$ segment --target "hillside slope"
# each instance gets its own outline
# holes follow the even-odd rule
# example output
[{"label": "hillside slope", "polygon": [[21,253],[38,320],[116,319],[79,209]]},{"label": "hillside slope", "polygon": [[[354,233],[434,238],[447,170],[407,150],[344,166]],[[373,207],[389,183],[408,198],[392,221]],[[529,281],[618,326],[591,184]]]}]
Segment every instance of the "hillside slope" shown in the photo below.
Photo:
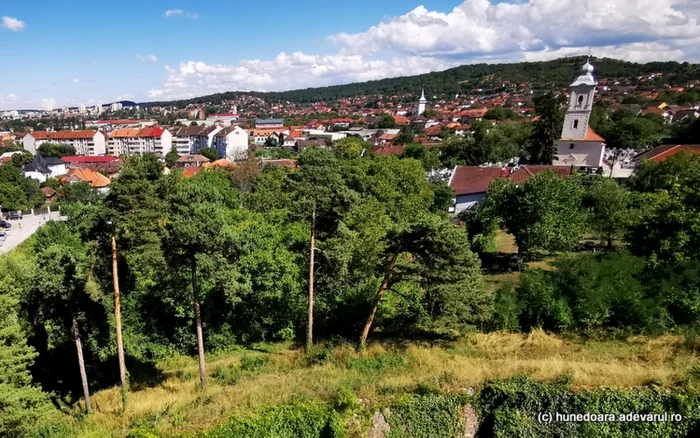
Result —
[{"label": "hillside slope", "polygon": [[[389,95],[419,92],[423,87],[429,96],[448,97],[473,88],[488,88],[500,84],[505,80],[516,83],[529,82],[541,87],[563,87],[569,84],[577,69],[586,61],[586,57],[572,57],[543,62],[529,62],[505,64],[475,64],[465,65],[438,72],[433,72],[425,74],[332,86],[280,92],[226,92],[191,99],[168,102],[153,102],[141,105],[185,105],[191,103],[216,103],[246,94],[275,100],[306,103],[365,95]],[[674,85],[685,83],[692,80],[700,79],[700,67],[695,64],[672,62],[654,62],[643,64],[627,62],[608,58],[594,59],[590,60],[596,67],[596,73],[599,77],[610,78],[636,77],[652,73],[664,73],[664,82]]]}]

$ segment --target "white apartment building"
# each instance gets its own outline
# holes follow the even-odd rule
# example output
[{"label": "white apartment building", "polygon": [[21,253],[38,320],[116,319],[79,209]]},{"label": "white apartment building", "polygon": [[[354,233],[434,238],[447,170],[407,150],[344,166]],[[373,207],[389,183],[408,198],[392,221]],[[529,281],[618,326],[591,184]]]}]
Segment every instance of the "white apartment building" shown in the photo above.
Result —
[{"label": "white apartment building", "polygon": [[88,155],[92,156],[103,155],[106,153],[106,137],[102,132],[94,130],[68,130],[64,131],[35,131],[28,134],[22,139],[24,149],[36,155],[37,148],[44,143],[57,143],[74,147],[76,151],[76,155]]},{"label": "white apartment building", "polygon": [[218,152],[219,158],[226,158],[230,161],[243,159],[247,156],[249,137],[248,133],[245,130],[238,126],[229,126],[215,134],[212,147],[216,148]]},{"label": "white apartment building", "polygon": [[142,155],[145,153],[153,153],[163,156],[169,152],[172,146],[172,134],[166,129],[156,126],[152,127],[139,129],[131,128],[123,128],[112,131],[108,136],[108,143],[107,150],[110,155],[120,156],[121,155]]},{"label": "white apartment building", "polygon": [[213,146],[214,140],[214,136],[222,129],[217,126],[191,126],[189,127],[184,127],[177,131],[174,136],[175,143],[174,144],[179,155],[197,154],[201,149]]}]

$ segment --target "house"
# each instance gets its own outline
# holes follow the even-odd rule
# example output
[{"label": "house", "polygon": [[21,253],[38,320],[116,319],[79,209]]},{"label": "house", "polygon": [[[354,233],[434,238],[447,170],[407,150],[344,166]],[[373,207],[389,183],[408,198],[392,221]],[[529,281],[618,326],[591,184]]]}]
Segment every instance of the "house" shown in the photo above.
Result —
[{"label": "house", "polygon": [[685,110],[680,110],[675,113],[672,118],[672,123],[681,123],[687,120],[693,120],[700,117],[700,111],[693,109],[683,109]]},{"label": "house", "polygon": [[205,163],[201,166],[202,168],[209,169],[215,168],[222,169],[228,169],[232,168],[236,166],[235,164],[229,161],[224,158],[222,158],[213,162]]},{"label": "house", "polygon": [[47,186],[47,187],[40,188],[44,194],[45,198],[46,203],[50,203],[54,201],[57,193],[56,192],[53,188]]},{"label": "house", "polygon": [[70,167],[75,167],[84,169],[87,168],[100,173],[109,177],[117,174],[120,170],[124,162],[124,160],[120,157],[108,155],[102,156],[79,156],[65,156],[61,158]]},{"label": "house", "polygon": [[605,146],[604,139],[596,133],[589,125],[597,83],[593,75],[594,67],[588,62],[581,67],[579,76],[570,86],[569,101],[563,124],[561,138],[557,143],[557,157],[553,164],[560,166],[570,166],[594,168],[602,168],[605,152]]},{"label": "house", "polygon": [[285,167],[289,168],[293,170],[296,169],[297,165],[297,160],[291,159],[279,159],[277,160],[264,160],[262,161],[262,165],[271,165],[281,167]]},{"label": "house", "polygon": [[32,162],[28,163],[23,168],[23,172],[26,177],[34,179],[44,183],[48,178],[54,178],[66,174],[66,162],[65,162],[58,158],[50,157],[45,158],[38,154],[36,154]]},{"label": "house", "polygon": [[93,130],[75,130],[73,131],[35,131],[28,134],[23,137],[22,142],[24,149],[35,155],[39,146],[44,143],[57,143],[74,147],[77,155],[92,155],[90,156],[103,155],[106,153],[106,137],[102,132]]},{"label": "house", "polygon": [[269,138],[273,135],[277,137],[277,141],[281,137],[282,139],[289,134],[289,130],[285,129],[276,128],[270,129],[257,129],[257,128],[251,131],[251,136],[253,137],[253,141],[256,146],[264,146]]},{"label": "house", "polygon": [[460,121],[464,124],[468,124],[472,123],[476,121],[482,120],[488,111],[488,108],[480,108],[478,109],[469,109],[463,110],[459,113],[456,121]]},{"label": "house", "polygon": [[284,128],[284,119],[257,119],[255,122],[255,129],[280,129]]},{"label": "house", "polygon": [[450,211],[456,214],[473,209],[477,203],[484,199],[491,183],[497,179],[506,179],[516,184],[521,184],[536,174],[547,171],[552,172],[561,177],[567,177],[573,174],[575,168],[571,167],[549,165],[526,165],[518,167],[510,167],[506,168],[494,167],[456,166],[449,180],[449,185],[455,194],[454,206]]},{"label": "house", "polygon": [[88,168],[83,169],[79,168],[71,168],[62,179],[62,183],[67,183],[84,182],[90,184],[91,187],[100,193],[104,193],[108,192],[110,183],[111,183],[110,179],[98,172],[96,172]]},{"label": "house", "polygon": [[215,123],[222,123],[227,126],[233,125],[231,123],[237,122],[239,118],[239,114],[233,112],[228,113],[218,114],[212,114],[206,118],[207,125]]},{"label": "house", "polygon": [[509,173],[498,167],[456,166],[451,176],[448,184],[452,189],[455,195],[454,206],[451,210],[452,213],[458,214],[464,211],[473,209],[476,204],[484,199],[489,186],[496,179],[507,177]]},{"label": "house", "polygon": [[463,125],[458,125],[454,127],[454,129],[455,135],[460,136],[464,136],[468,134],[471,130],[471,126],[462,124]]},{"label": "house", "polygon": [[295,143],[295,147],[296,151],[300,152],[309,147],[313,147],[326,148],[327,146],[326,141],[321,139],[312,139],[308,140],[297,140]]},{"label": "house", "polygon": [[194,165],[186,167],[182,175],[185,178],[190,178],[195,176],[201,173],[204,169],[202,166],[199,166]]},{"label": "house", "polygon": [[672,156],[684,151],[684,152],[696,155],[700,155],[700,145],[662,145],[640,154],[634,157],[635,161],[640,162],[646,160],[650,160],[656,162],[662,162]]},{"label": "house", "polygon": [[181,168],[193,166],[201,166],[202,164],[210,162],[210,160],[204,156],[199,154],[188,154],[179,157],[176,163],[176,166]]},{"label": "house", "polygon": [[248,153],[249,137],[248,133],[239,126],[231,125],[219,131],[214,135],[212,147],[216,149],[220,158],[228,158],[234,161],[247,158]]}]

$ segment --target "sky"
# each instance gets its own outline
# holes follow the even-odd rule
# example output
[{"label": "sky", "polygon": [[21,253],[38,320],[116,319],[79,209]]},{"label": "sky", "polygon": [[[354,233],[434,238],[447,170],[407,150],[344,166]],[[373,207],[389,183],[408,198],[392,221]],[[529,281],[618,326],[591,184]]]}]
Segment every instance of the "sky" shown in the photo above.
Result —
[{"label": "sky", "polygon": [[155,0],[88,1],[84,0],[0,0],[0,109],[41,109],[129,100],[140,102],[192,97],[224,91],[280,91],[426,73],[469,63],[534,61],[586,54],[591,46],[593,55],[639,62],[670,60],[700,62],[700,0],[266,0],[262,1],[222,0],[193,1]]}]

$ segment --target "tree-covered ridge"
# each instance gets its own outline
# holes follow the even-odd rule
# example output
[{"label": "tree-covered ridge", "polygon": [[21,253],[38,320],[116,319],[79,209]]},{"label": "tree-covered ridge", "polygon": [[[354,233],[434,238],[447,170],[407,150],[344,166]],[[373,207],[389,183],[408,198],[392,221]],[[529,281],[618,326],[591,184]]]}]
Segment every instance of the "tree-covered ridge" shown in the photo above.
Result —
[{"label": "tree-covered ridge", "polygon": [[[232,91],[189,99],[166,102],[151,102],[146,105],[167,105],[184,106],[188,104],[205,103],[215,104],[235,98],[241,95],[249,95],[273,100],[306,103],[326,101],[365,95],[382,95],[387,96],[416,93],[424,87],[429,96],[435,96],[439,98],[450,98],[461,92],[466,92],[474,88],[483,89],[501,87],[505,80],[513,84],[530,83],[536,88],[559,88],[568,86],[571,82],[573,74],[586,61],[586,57],[579,56],[548,61],[493,64],[474,64],[464,65],[438,72],[339,85],[278,92],[242,92]],[[700,79],[700,70],[696,64],[669,62],[634,63],[608,58],[592,58],[591,62],[596,66],[596,75],[601,78],[633,78],[654,73],[663,73],[665,82],[674,85],[684,85],[689,81]]]}]

